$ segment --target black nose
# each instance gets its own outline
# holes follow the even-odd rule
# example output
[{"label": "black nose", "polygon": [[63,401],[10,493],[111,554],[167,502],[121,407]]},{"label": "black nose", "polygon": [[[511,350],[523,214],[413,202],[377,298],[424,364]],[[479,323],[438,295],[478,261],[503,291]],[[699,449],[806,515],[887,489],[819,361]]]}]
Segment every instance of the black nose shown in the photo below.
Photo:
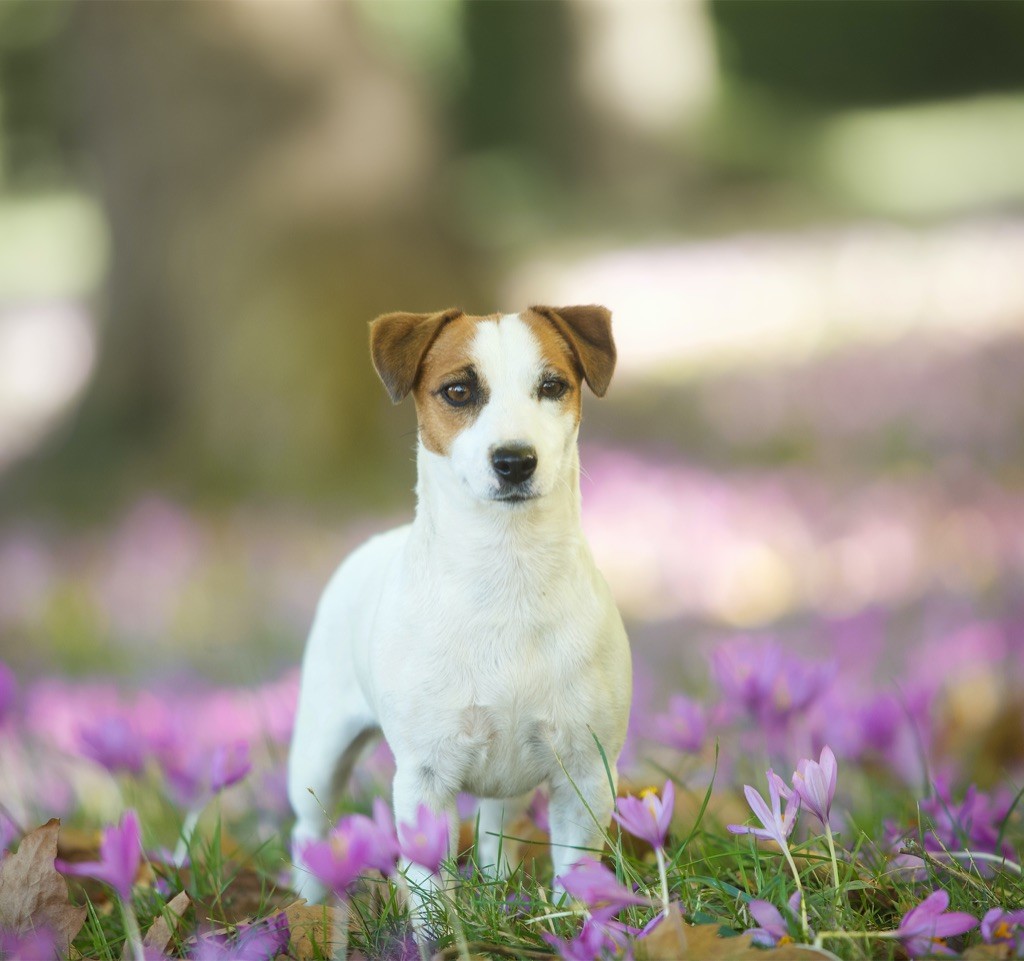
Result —
[{"label": "black nose", "polygon": [[519,484],[528,479],[533,473],[537,465],[537,458],[535,449],[529,446],[509,446],[496,449],[492,454],[492,466],[503,482],[510,484]]}]

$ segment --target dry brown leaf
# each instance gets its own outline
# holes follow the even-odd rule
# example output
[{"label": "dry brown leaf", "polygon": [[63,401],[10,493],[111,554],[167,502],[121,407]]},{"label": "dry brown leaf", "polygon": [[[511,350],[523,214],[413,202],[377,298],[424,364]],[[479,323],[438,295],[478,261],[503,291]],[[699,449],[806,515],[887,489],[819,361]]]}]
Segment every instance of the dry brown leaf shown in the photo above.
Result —
[{"label": "dry brown leaf", "polygon": [[99,859],[102,835],[100,831],[95,829],[85,829],[62,826],[58,838],[58,858],[67,861],[95,861]]},{"label": "dry brown leaf", "polygon": [[337,906],[311,905],[300,899],[284,909],[290,929],[290,956],[297,961],[311,961],[316,955],[315,944],[321,956],[333,956],[336,948],[347,940],[347,933],[344,929],[345,921],[345,912]]},{"label": "dry brown leaf", "polygon": [[[191,904],[191,899],[186,891],[182,891],[166,904],[162,913],[156,917],[146,934],[143,943],[148,955],[150,950],[163,955],[166,951],[180,920]],[[126,941],[121,961],[130,961],[132,956],[131,945]],[[168,915],[173,919],[173,925],[168,923]]]},{"label": "dry brown leaf", "polygon": [[54,868],[60,825],[59,819],[53,819],[31,832],[23,838],[16,853],[7,856],[0,864],[0,928],[20,935],[35,927],[45,927],[52,931],[60,944],[70,945],[84,924],[87,909],[70,905],[67,882]]},{"label": "dry brown leaf", "polygon": [[798,959],[831,959],[836,957],[829,952],[803,945],[788,945],[768,950],[754,946],[749,934],[726,938],[720,936],[716,924],[688,925],[683,923],[677,907],[673,906],[671,916],[657,926],[652,933],[635,944],[636,957],[642,961],[727,961],[784,961],[789,958]]},{"label": "dry brown leaf", "polygon": [[1013,946],[1007,942],[1000,944],[976,944],[966,949],[960,957],[974,961],[1005,961],[1013,956]]}]

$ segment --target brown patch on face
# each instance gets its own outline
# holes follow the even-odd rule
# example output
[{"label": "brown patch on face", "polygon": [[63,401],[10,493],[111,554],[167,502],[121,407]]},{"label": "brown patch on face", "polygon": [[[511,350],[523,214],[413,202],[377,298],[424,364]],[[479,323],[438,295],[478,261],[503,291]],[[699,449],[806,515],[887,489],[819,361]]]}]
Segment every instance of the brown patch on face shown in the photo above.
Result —
[{"label": "brown patch on face", "polygon": [[564,337],[548,319],[531,308],[522,312],[520,316],[530,329],[540,346],[540,352],[545,364],[545,371],[556,375],[570,385],[570,389],[558,402],[571,408],[575,422],[579,422],[581,415],[581,393],[582,373],[571,348]]},{"label": "brown patch on face", "polygon": [[[413,392],[419,426],[420,439],[427,450],[443,456],[447,455],[456,436],[474,422],[486,400],[486,388],[479,371],[473,371],[470,349],[478,323],[494,321],[500,316],[475,317],[463,315],[448,322],[439,333],[422,360]],[[443,389],[457,383],[469,385],[474,392],[474,399],[462,406],[452,406],[443,395]]]},{"label": "brown patch on face", "polygon": [[584,377],[595,395],[602,398],[607,390],[616,364],[616,350],[611,330],[611,312],[601,305],[583,305],[579,306],[552,308],[543,306],[533,306],[531,311],[545,318],[566,341]]},{"label": "brown patch on face", "polygon": [[370,324],[370,344],[373,363],[393,402],[398,404],[414,386],[424,357],[439,332],[452,320],[463,315],[457,307],[445,311],[430,313],[395,312],[379,316]]}]

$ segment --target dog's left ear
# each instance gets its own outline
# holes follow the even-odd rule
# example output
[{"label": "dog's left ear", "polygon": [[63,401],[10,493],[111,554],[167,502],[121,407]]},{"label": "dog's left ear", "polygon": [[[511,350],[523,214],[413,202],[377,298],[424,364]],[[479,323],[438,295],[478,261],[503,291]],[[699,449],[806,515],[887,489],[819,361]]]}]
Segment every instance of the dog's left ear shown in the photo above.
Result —
[{"label": "dog's left ear", "polygon": [[554,308],[534,305],[531,309],[547,318],[565,339],[573,352],[585,379],[596,396],[603,397],[609,385],[616,363],[616,350],[611,330],[611,313],[607,308],[597,305],[588,305]]},{"label": "dog's left ear", "polygon": [[415,313],[399,312],[380,315],[370,324],[370,344],[373,363],[393,402],[398,403],[413,389],[424,357],[444,325],[464,313],[459,309],[454,308],[436,313]]}]

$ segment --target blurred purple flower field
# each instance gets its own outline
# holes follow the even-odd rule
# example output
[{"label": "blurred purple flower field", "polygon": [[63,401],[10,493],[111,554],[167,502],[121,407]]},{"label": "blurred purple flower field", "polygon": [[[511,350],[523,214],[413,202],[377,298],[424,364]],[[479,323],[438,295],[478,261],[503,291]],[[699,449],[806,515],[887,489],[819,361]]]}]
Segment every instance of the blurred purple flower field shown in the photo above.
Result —
[{"label": "blurred purple flower field", "polygon": [[[1006,853],[1005,836],[993,833],[1024,770],[1020,730],[1024,684],[1024,610],[1019,588],[1024,560],[1024,500],[979,482],[953,491],[929,480],[887,480],[839,495],[795,471],[715,475],[693,467],[598,448],[585,454],[584,520],[597,557],[632,627],[638,678],[627,773],[642,780],[651,758],[691,757],[688,775],[698,787],[715,740],[722,742],[720,778],[750,774],[742,760],[815,754],[828,742],[844,764],[859,763],[914,791],[932,782],[943,802],[924,807],[944,845],[962,830],[989,853]],[[298,658],[306,622],[332,565],[365,532],[333,533],[308,520],[239,515],[213,524],[155,497],[129,511],[106,542],[86,533],[58,544],[44,530],[24,529],[0,539],[0,563],[7,586],[0,623],[13,663],[0,674],[0,713],[4,718],[3,760],[17,788],[4,805],[22,823],[95,805],[117,805],[110,791],[95,790],[105,771],[163,778],[169,798],[185,806],[240,779],[239,795],[257,791],[263,815],[284,822],[282,766],[295,703]],[[53,675],[38,670],[43,663],[76,665],[76,647],[95,633],[145,681],[117,681],[123,670]],[[216,686],[199,669],[231,664],[233,676],[253,674],[251,686]],[[387,762],[380,753],[362,783],[387,783]],[[990,799],[967,783],[1001,791]]]},{"label": "blurred purple flower field", "polygon": [[[815,753],[827,741],[842,761],[878,762],[902,783],[920,785],[929,777],[1015,785],[1024,767],[1021,730],[1024,683],[1024,497],[969,475],[952,484],[938,476],[886,477],[842,488],[794,468],[715,473],[678,461],[599,447],[584,451],[584,523],[597,558],[630,625],[638,676],[630,759],[639,766],[657,743],[699,756],[726,734],[770,761],[773,751]],[[0,712],[36,746],[57,752],[55,764],[143,773],[154,760],[178,787],[178,796],[195,795],[214,752],[252,751],[255,779],[268,778],[280,803],[280,760],[289,735],[301,642],[322,584],[345,551],[386,521],[337,530],[308,515],[248,509],[210,519],[155,496],[131,508],[105,539],[90,531],[62,537],[44,528],[23,526],[0,535],[0,631],[10,668],[0,676]],[[75,792],[48,764],[15,756],[6,763],[31,764],[35,772],[16,810],[69,811]],[[23,755],[29,743],[8,737],[5,753]],[[246,687],[215,687],[217,675],[249,682]]]}]

